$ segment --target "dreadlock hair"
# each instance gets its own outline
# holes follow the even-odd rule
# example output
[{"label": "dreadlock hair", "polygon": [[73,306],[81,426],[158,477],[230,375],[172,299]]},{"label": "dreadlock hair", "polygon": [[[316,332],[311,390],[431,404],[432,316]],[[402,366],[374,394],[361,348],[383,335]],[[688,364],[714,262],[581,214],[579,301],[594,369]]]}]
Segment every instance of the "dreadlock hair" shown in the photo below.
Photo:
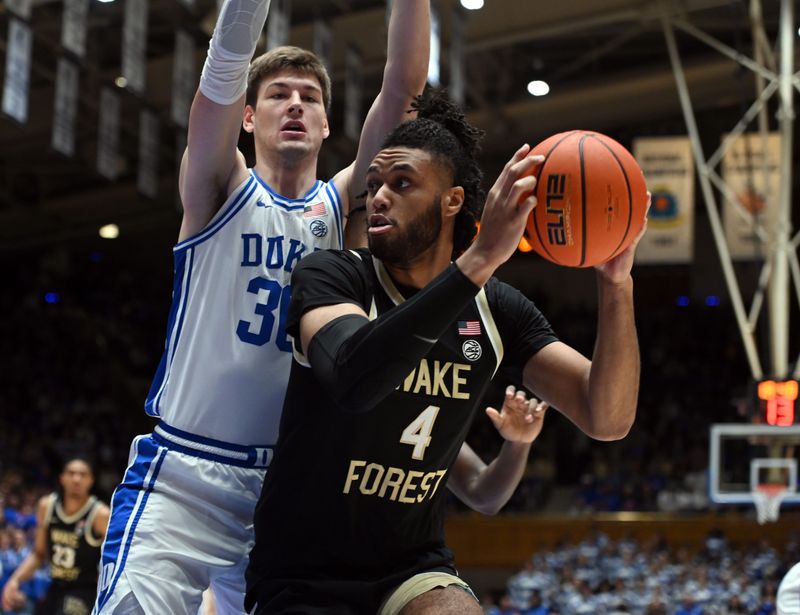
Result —
[{"label": "dreadlock hair", "polygon": [[482,173],[475,158],[479,150],[479,142],[484,133],[468,123],[463,112],[447,98],[444,91],[428,88],[412,102],[412,111],[417,111],[417,118],[400,124],[387,136],[381,148],[404,147],[426,151],[453,173],[453,186],[461,186],[464,190],[464,202],[454,221],[453,258],[457,257],[467,249],[477,233],[477,226],[485,201],[485,192],[482,187]]}]

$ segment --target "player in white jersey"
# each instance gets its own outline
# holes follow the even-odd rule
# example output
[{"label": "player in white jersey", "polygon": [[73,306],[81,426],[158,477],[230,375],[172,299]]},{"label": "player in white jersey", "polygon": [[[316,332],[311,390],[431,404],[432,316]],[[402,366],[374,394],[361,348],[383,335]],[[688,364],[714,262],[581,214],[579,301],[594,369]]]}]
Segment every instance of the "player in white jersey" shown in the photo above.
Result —
[{"label": "player in white jersey", "polygon": [[[283,324],[291,293],[289,278],[300,257],[319,248],[342,247],[345,218],[364,187],[365,169],[386,133],[405,117],[411,101],[423,88],[427,72],[430,25],[428,0],[396,2],[390,18],[386,66],[381,89],[365,120],[355,161],[327,183],[317,180],[317,159],[322,142],[329,134],[330,79],[317,56],[296,47],[279,47],[250,62],[268,11],[269,0],[225,0],[190,113],[187,149],[181,165],[180,191],[184,212],[178,243],[174,248],[175,280],[165,350],[146,403],[146,412],[161,419],[153,433],[134,439],[128,469],[112,500],[112,515],[102,557],[102,573],[94,613],[197,613],[203,589],[212,587],[218,614],[243,613],[244,571],[253,540],[252,515],[276,439],[292,350]],[[237,147],[240,125],[255,137],[255,168],[248,169]]]}]

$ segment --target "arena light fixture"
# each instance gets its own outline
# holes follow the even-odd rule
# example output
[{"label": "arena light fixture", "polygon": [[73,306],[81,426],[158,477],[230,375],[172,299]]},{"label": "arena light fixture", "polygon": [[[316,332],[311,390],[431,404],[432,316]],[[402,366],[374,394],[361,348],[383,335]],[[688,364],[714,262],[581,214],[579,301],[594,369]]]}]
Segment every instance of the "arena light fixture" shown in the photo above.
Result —
[{"label": "arena light fixture", "polygon": [[461,4],[465,9],[470,10],[478,10],[484,7],[484,0],[461,0]]},{"label": "arena light fixture", "polygon": [[118,76],[114,81],[115,85],[119,88],[125,88],[127,85],[127,79],[123,76]]},{"label": "arena light fixture", "polygon": [[533,96],[544,96],[548,94],[550,90],[549,85],[545,81],[539,80],[533,80],[528,83],[527,89],[529,93]]},{"label": "arena light fixture", "polygon": [[99,234],[101,238],[108,239],[116,239],[119,235],[119,227],[115,224],[108,224],[103,226],[99,230]]}]

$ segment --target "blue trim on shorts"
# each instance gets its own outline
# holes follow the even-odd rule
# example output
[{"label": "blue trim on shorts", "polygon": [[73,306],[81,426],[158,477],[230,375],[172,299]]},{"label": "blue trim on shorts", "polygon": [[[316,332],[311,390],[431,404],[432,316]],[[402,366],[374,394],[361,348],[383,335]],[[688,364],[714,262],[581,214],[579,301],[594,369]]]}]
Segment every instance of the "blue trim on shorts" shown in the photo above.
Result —
[{"label": "blue trim on shorts", "polygon": [[[111,515],[101,557],[102,572],[109,563],[114,565],[112,581],[107,589],[103,589],[99,592],[94,612],[99,613],[112,595],[124,568],[132,543],[137,525],[144,511],[149,495],[153,490],[162,464],[168,450],[161,447],[150,437],[140,437],[135,441],[136,455],[128,468],[122,482],[113,493]],[[101,571],[101,578],[106,577]]]},{"label": "blue trim on shorts", "polygon": [[[167,424],[162,420],[152,434],[152,438],[161,445],[169,449],[189,455],[238,467],[259,468],[266,468],[272,458],[274,447],[270,445],[243,445],[225,442],[211,438],[190,433]],[[210,446],[217,450],[209,450]]]}]

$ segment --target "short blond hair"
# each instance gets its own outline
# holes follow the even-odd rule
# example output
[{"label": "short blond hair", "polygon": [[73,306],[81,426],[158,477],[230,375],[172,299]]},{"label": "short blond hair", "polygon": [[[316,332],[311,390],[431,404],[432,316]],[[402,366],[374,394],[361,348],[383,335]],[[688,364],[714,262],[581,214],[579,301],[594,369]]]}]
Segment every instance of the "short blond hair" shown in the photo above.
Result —
[{"label": "short blond hair", "polygon": [[257,57],[250,65],[246,96],[246,104],[255,106],[260,85],[266,77],[284,70],[292,70],[316,78],[320,85],[323,102],[326,112],[330,111],[331,93],[331,82],[329,74],[319,57],[311,51],[293,46],[279,46]]}]

